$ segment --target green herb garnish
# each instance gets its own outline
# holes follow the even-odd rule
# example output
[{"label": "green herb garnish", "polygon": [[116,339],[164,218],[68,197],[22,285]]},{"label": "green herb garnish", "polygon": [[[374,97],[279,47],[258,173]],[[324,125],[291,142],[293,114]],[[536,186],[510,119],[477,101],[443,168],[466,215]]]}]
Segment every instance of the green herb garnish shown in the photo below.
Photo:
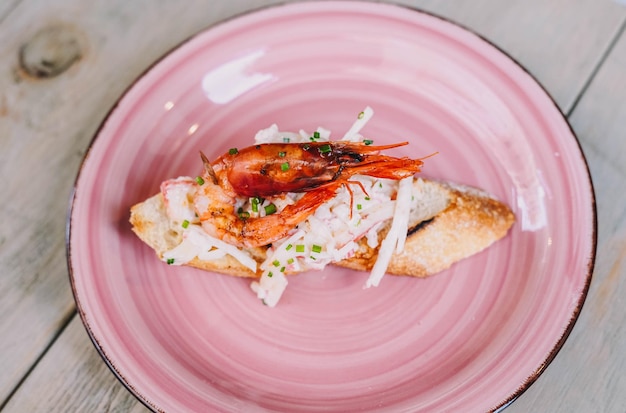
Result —
[{"label": "green herb garnish", "polygon": [[189,224],[189,221],[188,220],[184,220],[182,223],[182,227],[184,228],[188,228]]},{"label": "green herb garnish", "polygon": [[251,208],[254,213],[258,212],[258,206],[260,203],[260,199],[257,197],[252,197],[250,201],[251,205]]},{"label": "green herb garnish", "polygon": [[289,163],[287,162],[285,162],[281,164],[281,170],[284,172],[288,170],[289,170]]},{"label": "green herb garnish", "polygon": [[250,213],[246,211],[241,207],[237,209],[238,216],[242,219],[246,219],[250,217]]},{"label": "green herb garnish", "polygon": [[319,153],[324,154],[322,153],[327,153],[331,152],[332,149],[330,144],[326,144],[321,146],[318,148]]},{"label": "green herb garnish", "polygon": [[230,149],[229,150],[229,155],[234,155],[238,154],[238,149],[236,148],[232,148]]},{"label": "green herb garnish", "polygon": [[320,253],[322,251],[322,247],[318,245],[313,245],[312,247],[312,251],[316,253]]},{"label": "green herb garnish", "polygon": [[168,258],[166,262],[168,265],[172,265],[175,261],[175,259],[173,258]]},{"label": "green herb garnish", "polygon": [[300,252],[301,253],[305,251],[305,246],[301,244],[297,245],[296,246],[296,252]]},{"label": "green herb garnish", "polygon": [[200,176],[197,176],[195,179],[195,180],[199,185],[203,185],[205,183],[204,179]]},{"label": "green herb garnish", "polygon": [[277,210],[275,204],[271,203],[264,207],[265,213],[266,215],[270,215],[275,213]]}]

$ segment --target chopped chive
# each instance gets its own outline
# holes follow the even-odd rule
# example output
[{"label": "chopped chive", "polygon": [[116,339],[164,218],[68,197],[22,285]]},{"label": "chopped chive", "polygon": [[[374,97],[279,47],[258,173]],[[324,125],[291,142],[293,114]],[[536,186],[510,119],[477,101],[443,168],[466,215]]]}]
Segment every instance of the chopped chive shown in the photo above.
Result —
[{"label": "chopped chive", "polygon": [[286,171],[289,170],[289,163],[287,162],[285,162],[281,164],[281,169],[282,171]]},{"label": "chopped chive", "polygon": [[270,215],[276,212],[277,210],[275,204],[271,203],[267,205],[264,208],[266,215]]},{"label": "chopped chive", "polygon": [[281,157],[281,158],[286,156],[286,152],[282,151],[278,153],[278,156]]},{"label": "chopped chive", "polygon": [[358,115],[358,119],[362,119],[364,116],[365,115],[363,111],[361,111]]},{"label": "chopped chive", "polygon": [[301,146],[304,151],[308,151],[310,149],[310,145],[306,143]]},{"label": "chopped chive", "polygon": [[197,176],[195,179],[195,180],[199,185],[203,185],[205,183],[204,179],[200,176]]},{"label": "chopped chive", "polygon": [[293,246],[292,244],[288,244],[286,247],[286,249],[287,251],[291,249]]},{"label": "chopped chive", "polygon": [[362,209],[362,205],[361,204],[357,204],[357,206],[356,204],[357,210],[361,210]]},{"label": "chopped chive", "polygon": [[168,258],[166,262],[169,265],[173,264],[175,261],[175,259],[173,258]]},{"label": "chopped chive", "polygon": [[316,139],[320,139],[320,133],[317,131],[316,130],[313,134],[313,137]]},{"label": "chopped chive", "polygon": [[280,261],[276,260],[274,260],[272,264],[276,267],[280,266]]},{"label": "chopped chive", "polygon": [[296,246],[296,252],[300,252],[300,253],[304,252],[305,248],[305,246],[301,244],[297,245]]},{"label": "chopped chive", "polygon": [[288,137],[283,137],[283,143],[288,143],[290,142],[290,138]]},{"label": "chopped chive", "polygon": [[363,142],[366,145],[372,145],[374,141],[369,139],[364,139]]},{"label": "chopped chive", "polygon": [[293,258],[289,258],[287,261],[288,264],[292,264],[294,263],[294,259]]},{"label": "chopped chive", "polygon": [[189,221],[188,220],[184,220],[182,223],[182,227],[184,228],[188,228],[189,224]]},{"label": "chopped chive", "polygon": [[370,197],[366,196],[364,199],[368,201],[370,200]]},{"label": "chopped chive", "polygon": [[283,266],[283,267],[280,268],[280,272],[283,272],[284,273],[286,269],[287,268]]},{"label": "chopped chive", "polygon": [[270,271],[267,276],[270,278],[273,276],[273,273]]},{"label": "chopped chive", "polygon": [[316,258],[315,257],[311,255],[309,258],[312,260],[316,260]]},{"label": "chopped chive", "polygon": [[260,202],[260,199],[257,197],[253,197],[250,202],[251,204],[251,208],[253,212],[258,212],[258,206]]},{"label": "chopped chive", "polygon": [[248,213],[246,210],[245,212],[241,206],[237,211],[238,215],[241,219],[246,219],[250,217],[249,211]]},{"label": "chopped chive", "polygon": [[322,251],[322,247],[318,245],[313,245],[312,247],[312,251],[318,253],[320,253]]},{"label": "chopped chive", "polygon": [[234,155],[238,154],[238,149],[236,148],[230,148],[228,153],[231,155]]},{"label": "chopped chive", "polygon": [[330,144],[326,144],[321,146],[318,148],[319,153],[328,153],[332,151],[331,146]]}]

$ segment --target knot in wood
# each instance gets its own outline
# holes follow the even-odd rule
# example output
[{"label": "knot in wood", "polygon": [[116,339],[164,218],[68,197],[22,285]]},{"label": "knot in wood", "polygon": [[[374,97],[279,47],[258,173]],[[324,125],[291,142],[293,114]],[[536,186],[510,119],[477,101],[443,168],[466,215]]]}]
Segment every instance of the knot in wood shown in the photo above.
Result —
[{"label": "knot in wood", "polygon": [[71,65],[82,57],[81,44],[79,37],[75,31],[68,27],[62,26],[52,26],[38,31],[32,38],[22,45],[19,52],[20,64],[23,70],[31,76],[38,78],[49,78],[57,76],[69,68]]}]

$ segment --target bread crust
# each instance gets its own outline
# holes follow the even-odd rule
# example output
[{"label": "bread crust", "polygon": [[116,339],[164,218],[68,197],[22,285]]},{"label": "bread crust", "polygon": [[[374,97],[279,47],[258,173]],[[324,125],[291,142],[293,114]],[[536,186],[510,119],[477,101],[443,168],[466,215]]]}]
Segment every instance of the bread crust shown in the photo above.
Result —
[{"label": "bread crust", "polygon": [[[182,242],[182,231],[168,220],[163,195],[159,193],[131,207],[130,216],[130,222],[132,226],[132,230],[140,239],[154,250],[159,259],[163,259],[163,254],[177,246]],[[209,271],[246,278],[259,278],[261,274],[260,270],[257,274],[228,254],[221,258],[209,261],[202,261],[196,257],[185,265]],[[263,262],[267,251],[263,248],[247,249],[250,254],[259,264]]]},{"label": "bread crust", "polygon": [[[447,207],[431,218],[418,222],[412,222],[404,249],[401,254],[394,254],[387,269],[388,274],[426,277],[444,270],[461,260],[484,250],[498,240],[504,237],[515,221],[515,216],[508,206],[485,193],[469,187],[455,187],[439,183],[448,200]],[[371,248],[362,239],[355,256],[337,263],[336,265],[362,271],[371,270],[377,258],[376,248]],[[387,227],[378,234],[381,242],[387,231]]]},{"label": "bread crust", "polygon": [[[417,178],[414,183],[420,205],[412,214],[409,221],[409,230],[404,250],[401,254],[394,254],[387,270],[389,274],[422,277],[432,275],[448,268],[455,263],[481,251],[505,236],[515,221],[515,216],[508,206],[479,189]],[[182,231],[172,225],[168,219],[161,193],[131,207],[130,222],[134,233],[157,253],[161,260],[164,253],[182,242]],[[202,261],[196,258],[184,265],[234,276],[253,278],[259,278],[262,272],[255,273],[227,254],[224,258],[210,261]],[[368,246],[366,240],[362,239],[354,256],[334,264],[342,267],[365,271],[371,270],[377,258],[378,250]],[[266,249],[261,247],[246,250],[260,265],[265,259]],[[379,242],[383,239],[389,229],[389,224],[379,230]]]}]

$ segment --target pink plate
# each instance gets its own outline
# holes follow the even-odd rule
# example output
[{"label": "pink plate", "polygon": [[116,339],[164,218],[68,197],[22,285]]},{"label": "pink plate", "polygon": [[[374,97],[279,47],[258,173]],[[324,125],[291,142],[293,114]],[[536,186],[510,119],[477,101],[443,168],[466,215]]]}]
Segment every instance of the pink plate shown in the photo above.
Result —
[{"label": "pink plate", "polygon": [[[456,25],[424,13],[388,4],[353,2],[311,2],[272,7],[224,22],[190,39],[151,68],[123,96],[102,125],[84,161],[75,186],[68,235],[70,277],[79,313],[98,351],[124,385],[152,410],[169,412],[242,411],[435,411],[474,412],[497,410],[509,404],[534,381],[558,352],[577,318],[588,289],[595,255],[595,203],[588,171],[577,140],[553,101],[528,73],[482,38]],[[327,127],[339,139],[367,104],[377,112],[363,133],[380,144],[409,139],[410,145],[395,152],[419,157],[439,151],[425,162],[424,175],[484,188],[511,205],[519,219],[510,233],[493,247],[428,280],[387,276],[378,288],[362,289],[368,274],[335,268],[294,277],[277,308],[264,307],[251,291],[247,280],[165,265],[129,231],[129,207],[157,192],[162,179],[200,173],[199,148],[212,158],[234,146],[251,145],[255,132],[276,122],[283,131]]]}]

